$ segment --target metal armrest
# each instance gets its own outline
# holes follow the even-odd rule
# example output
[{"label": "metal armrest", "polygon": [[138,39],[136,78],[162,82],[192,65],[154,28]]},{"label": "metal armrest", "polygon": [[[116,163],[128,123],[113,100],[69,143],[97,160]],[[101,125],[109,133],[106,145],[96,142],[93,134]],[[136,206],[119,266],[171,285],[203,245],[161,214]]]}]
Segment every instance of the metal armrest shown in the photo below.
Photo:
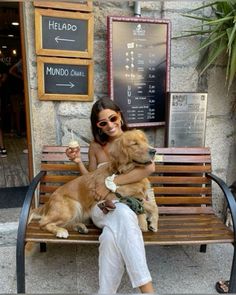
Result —
[{"label": "metal armrest", "polygon": [[[27,224],[29,214],[31,206],[32,201],[34,196],[35,191],[40,181],[45,174],[47,172],[43,171],[40,171],[35,177],[30,184],[22,207],[19,219],[18,231],[17,238],[17,242],[20,242],[18,241],[23,239],[21,238],[26,236],[25,235]],[[24,242],[24,237],[23,240]]]},{"label": "metal armrest", "polygon": [[30,211],[31,206],[35,191],[39,183],[42,178],[46,173],[45,171],[40,171],[37,175],[32,181],[29,186],[22,208],[21,213],[19,219],[19,223],[17,236],[16,255],[16,265],[17,289],[17,293],[25,293],[25,241],[25,237],[28,220],[28,218]]},{"label": "metal armrest", "polygon": [[234,240],[236,243],[236,202],[233,195],[231,191],[225,182],[221,179],[215,175],[211,173],[207,173],[207,176],[217,183],[222,190],[226,199],[227,203],[231,213],[232,217],[234,232]]}]

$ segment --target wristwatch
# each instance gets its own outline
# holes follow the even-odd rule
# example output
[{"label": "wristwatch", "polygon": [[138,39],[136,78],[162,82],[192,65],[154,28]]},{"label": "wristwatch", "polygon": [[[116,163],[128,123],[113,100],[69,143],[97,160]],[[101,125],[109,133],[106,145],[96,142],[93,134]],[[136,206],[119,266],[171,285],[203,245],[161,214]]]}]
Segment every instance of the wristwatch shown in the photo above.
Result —
[{"label": "wristwatch", "polygon": [[118,187],[114,182],[114,178],[117,176],[114,174],[111,176],[109,176],[105,178],[105,184],[106,188],[115,193]]}]

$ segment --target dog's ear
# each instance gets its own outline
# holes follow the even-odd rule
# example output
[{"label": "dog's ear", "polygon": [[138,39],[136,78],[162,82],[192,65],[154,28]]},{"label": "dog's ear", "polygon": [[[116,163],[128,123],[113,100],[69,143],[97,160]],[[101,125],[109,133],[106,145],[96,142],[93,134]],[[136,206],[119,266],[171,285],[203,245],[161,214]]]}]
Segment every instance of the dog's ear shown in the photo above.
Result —
[{"label": "dog's ear", "polygon": [[128,153],[127,150],[124,145],[124,140],[123,135],[115,140],[114,141],[110,146],[109,151],[109,156],[110,160],[111,168],[113,172],[117,172],[121,173],[122,171],[122,167],[128,163],[129,159]]}]

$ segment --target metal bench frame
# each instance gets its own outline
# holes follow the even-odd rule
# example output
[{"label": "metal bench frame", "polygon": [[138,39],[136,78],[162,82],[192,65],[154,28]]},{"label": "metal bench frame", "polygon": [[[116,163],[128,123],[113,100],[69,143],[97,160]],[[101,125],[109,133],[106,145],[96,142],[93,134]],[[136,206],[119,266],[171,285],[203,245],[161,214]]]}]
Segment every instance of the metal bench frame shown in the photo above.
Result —
[{"label": "metal bench frame", "polygon": [[[234,253],[232,263],[229,289],[229,293],[236,293],[236,255],[235,251],[236,237],[236,202],[230,190],[224,181],[211,173],[211,161],[209,148],[157,148],[156,165],[156,173],[150,176],[150,180],[154,188],[157,203],[159,207],[160,217],[160,230],[156,233],[149,232],[143,234],[145,245],[170,245],[199,244],[201,252],[206,252],[206,245],[214,243],[232,243],[234,247]],[[38,187],[41,194],[37,206],[48,198],[52,190],[50,183],[46,186],[46,181],[52,181],[57,182],[63,178],[60,174],[64,167],[67,172],[64,181],[65,182],[77,175],[70,176],[68,171],[76,171],[77,167],[68,162],[64,152],[66,147],[56,147],[46,146],[43,148],[41,170],[31,183],[27,192],[20,216],[17,239],[16,258],[17,288],[17,293],[25,293],[25,246],[28,241],[40,243],[42,252],[46,250],[46,243],[98,244],[98,238],[101,230],[94,226],[90,226],[88,234],[70,233],[73,238],[63,239],[58,239],[51,234],[42,231],[37,224],[28,224],[28,218],[31,207],[35,205],[35,192]],[[233,227],[233,231],[226,227],[221,219],[213,212],[211,196],[212,191],[210,186],[212,181],[216,183],[222,191],[232,215]],[[182,225],[181,220],[191,221],[193,224],[188,233],[186,228]],[[87,162],[87,157],[88,147],[81,148],[83,160]],[[27,232],[31,226],[37,233],[37,235]],[[47,176],[51,170],[56,171],[55,176]],[[203,231],[201,223],[205,223]],[[173,226],[173,219],[177,225]],[[209,226],[209,231],[205,228]],[[169,232],[173,231],[172,236]],[[194,172],[197,176],[193,176]],[[195,227],[199,225],[199,229]],[[210,223],[213,223],[212,228]]]}]

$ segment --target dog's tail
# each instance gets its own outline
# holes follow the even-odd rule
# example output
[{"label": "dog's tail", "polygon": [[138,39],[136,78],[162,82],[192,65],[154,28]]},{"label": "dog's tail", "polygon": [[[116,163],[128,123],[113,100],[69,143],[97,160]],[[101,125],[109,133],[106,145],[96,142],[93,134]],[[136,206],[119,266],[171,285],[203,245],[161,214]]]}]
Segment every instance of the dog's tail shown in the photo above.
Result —
[{"label": "dog's tail", "polygon": [[[29,218],[28,221],[28,225],[33,219],[37,220],[40,220],[42,216],[43,211],[43,207],[38,207],[40,208],[35,208],[30,210]],[[31,256],[38,250],[37,247],[37,243],[33,242],[27,242],[25,246],[25,252],[26,256]]]},{"label": "dog's tail", "polygon": [[35,208],[30,210],[29,218],[28,220],[28,224],[34,219],[39,220],[41,219],[43,211],[43,207],[38,207],[40,208]]}]

